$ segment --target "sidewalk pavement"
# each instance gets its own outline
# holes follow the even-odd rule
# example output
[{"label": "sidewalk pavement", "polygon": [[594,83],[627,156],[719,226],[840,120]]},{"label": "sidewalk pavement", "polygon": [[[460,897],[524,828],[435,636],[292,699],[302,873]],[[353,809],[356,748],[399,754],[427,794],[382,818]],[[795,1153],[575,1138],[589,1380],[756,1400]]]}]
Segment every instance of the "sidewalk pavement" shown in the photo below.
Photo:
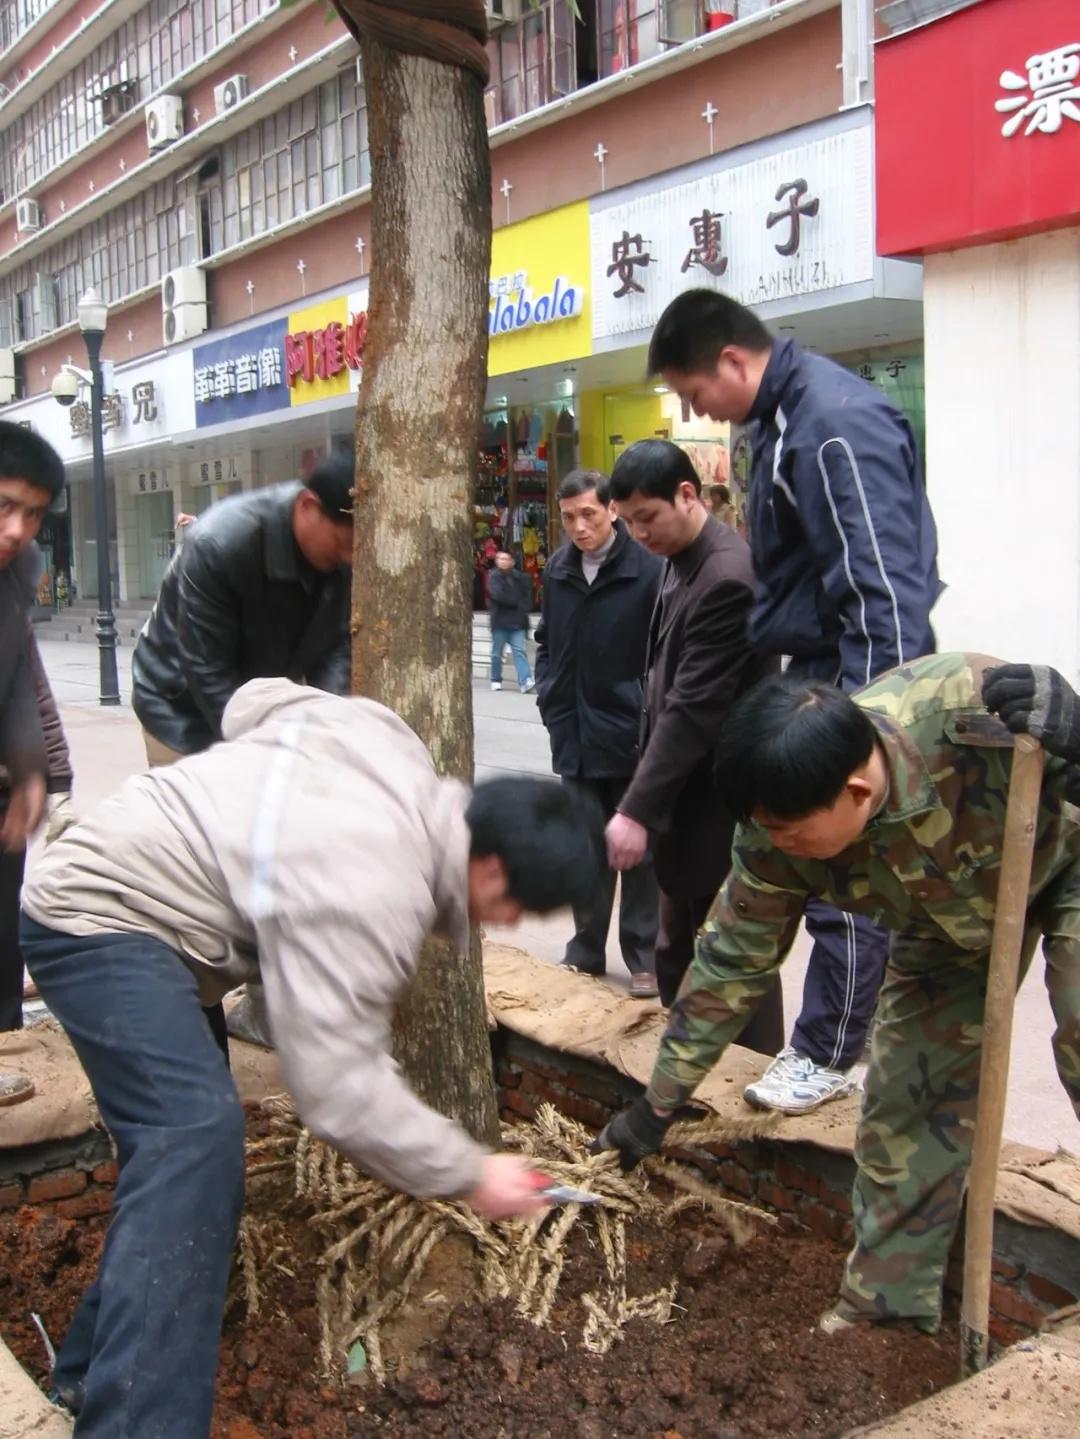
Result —
[{"label": "sidewalk pavement", "polygon": [[[98,705],[98,662],[96,646],[43,640],[39,632],[38,643],[62,713],[76,772],[75,806],[84,812],[116,789],[130,775],[146,768],[140,727],[130,708],[130,647],[117,650],[122,706],[109,708]],[[1014,1023],[1012,1068],[1005,1126],[1006,1136],[1039,1148],[1080,1150],[1080,1128],[1058,1080],[1049,1046],[1054,1024],[1043,982],[1043,962],[1039,955],[1019,993]],[[504,773],[550,774],[550,752],[533,697],[520,694],[511,686],[493,694],[487,681],[473,681],[476,772],[478,778]],[[490,928],[490,938],[525,949],[552,964],[561,961],[570,931],[570,916],[564,912],[545,918],[529,918],[514,929]],[[801,1008],[801,994],[809,948],[803,933],[781,971],[788,1031]],[[608,984],[626,991],[629,981],[619,953],[615,922],[608,941]]]}]

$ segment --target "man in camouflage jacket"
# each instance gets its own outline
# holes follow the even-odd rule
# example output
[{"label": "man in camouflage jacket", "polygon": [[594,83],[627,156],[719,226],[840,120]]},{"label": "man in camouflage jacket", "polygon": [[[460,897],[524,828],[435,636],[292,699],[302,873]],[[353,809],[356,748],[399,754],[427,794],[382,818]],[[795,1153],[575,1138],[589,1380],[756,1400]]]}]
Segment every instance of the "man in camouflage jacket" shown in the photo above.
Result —
[{"label": "man in camouflage jacket", "polygon": [[[618,1149],[625,1168],[659,1147],[667,1126],[752,1015],[792,943],[808,896],[816,894],[845,911],[865,915],[895,932],[878,1012],[855,1152],[854,1247],[848,1258],[837,1308],[824,1323],[830,1329],[854,1319],[909,1319],[930,1330],[939,1323],[942,1278],[963,1195],[977,1101],[985,986],[1001,859],[1013,740],[982,702],[986,656],[947,654],[917,660],[888,673],[851,698],[785,676],[765,680],[733,709],[719,762],[735,812],[750,817],[736,831],[732,871],[698,939],[695,959],[673,1007],[646,1095],[608,1125],[597,1144]],[[1075,766],[1049,756],[1042,790],[1022,963],[1025,971],[1041,934],[1046,960],[1046,983],[1057,1024],[1052,1045],[1060,1079],[1080,1116],[1080,817]],[[798,768],[779,774],[776,757],[762,764],[761,734],[783,734],[789,752],[798,727],[826,713],[840,730],[849,721],[866,732],[866,760],[828,800],[798,804],[798,784],[815,785],[835,729]]]}]

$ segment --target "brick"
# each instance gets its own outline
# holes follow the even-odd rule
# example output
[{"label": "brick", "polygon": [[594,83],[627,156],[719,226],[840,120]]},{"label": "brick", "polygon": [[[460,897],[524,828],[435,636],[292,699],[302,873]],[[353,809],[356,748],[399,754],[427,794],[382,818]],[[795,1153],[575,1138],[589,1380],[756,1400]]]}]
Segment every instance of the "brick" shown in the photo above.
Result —
[{"label": "brick", "polygon": [[58,1201],[54,1206],[57,1213],[66,1219],[78,1219],[110,1213],[113,1202],[113,1191],[109,1188],[92,1188],[75,1197]]},{"label": "brick", "polygon": [[733,1159],[737,1154],[737,1147],[727,1142],[717,1140],[710,1142],[703,1147],[705,1152],[718,1160]]},{"label": "brick", "polygon": [[91,1176],[94,1182],[115,1185],[118,1177],[118,1171],[116,1161],[110,1160],[95,1166],[92,1171]]},{"label": "brick", "polygon": [[991,1310],[1003,1318],[1025,1327],[1029,1330],[1035,1330],[1040,1327],[1045,1317],[1045,1312],[1030,1300],[1009,1286],[1002,1284],[993,1284],[991,1288],[990,1303]]},{"label": "brick", "polygon": [[1027,1288],[1032,1297],[1041,1304],[1055,1310],[1067,1307],[1075,1303],[1078,1296],[1071,1291],[1063,1288],[1051,1280],[1039,1274],[1029,1272],[1027,1276]]},{"label": "brick", "polygon": [[779,1212],[789,1212],[794,1213],[797,1207],[795,1195],[788,1189],[771,1181],[764,1181],[757,1186],[756,1199],[758,1203]]},{"label": "brick", "polygon": [[1018,1326],[991,1314],[989,1318],[989,1332],[991,1337],[999,1346],[1010,1346],[1029,1337],[1030,1332],[1028,1328]]},{"label": "brick", "polygon": [[853,1214],[851,1194],[850,1190],[836,1190],[822,1186],[821,1198],[824,1205],[849,1219]]},{"label": "brick", "polygon": [[789,1189],[815,1197],[821,1197],[823,1186],[820,1177],[802,1166],[796,1164],[789,1158],[781,1155],[776,1159],[775,1170],[777,1180]]},{"label": "brick", "polygon": [[32,1179],[28,1187],[27,1201],[32,1204],[70,1198],[81,1193],[87,1188],[88,1178],[86,1172],[70,1169],[64,1169],[41,1175]]},{"label": "brick", "polygon": [[607,1123],[611,1112],[604,1106],[582,1097],[567,1094],[559,1097],[555,1104],[561,1112],[583,1124],[598,1129],[602,1128]]},{"label": "brick", "polygon": [[0,1210],[20,1207],[24,1198],[22,1184],[17,1182],[0,1187]]},{"label": "brick", "polygon": [[[1023,1271],[1017,1264],[994,1257],[992,1261],[992,1274],[1004,1281],[1014,1281],[1020,1278]],[[962,1276],[956,1276],[962,1281]]]},{"label": "brick", "polygon": [[725,1161],[719,1167],[718,1178],[722,1188],[730,1191],[744,1199],[752,1199],[754,1192],[754,1187],[749,1175],[734,1161]]},{"label": "brick", "polygon": [[848,1235],[849,1229],[843,1217],[816,1201],[809,1201],[800,1206],[799,1215],[812,1233],[836,1242],[842,1242]]},{"label": "brick", "polygon": [[515,1090],[507,1093],[504,1099],[504,1108],[510,1112],[511,1117],[524,1117],[530,1119],[534,1118],[538,1105],[526,1094],[520,1090]]}]

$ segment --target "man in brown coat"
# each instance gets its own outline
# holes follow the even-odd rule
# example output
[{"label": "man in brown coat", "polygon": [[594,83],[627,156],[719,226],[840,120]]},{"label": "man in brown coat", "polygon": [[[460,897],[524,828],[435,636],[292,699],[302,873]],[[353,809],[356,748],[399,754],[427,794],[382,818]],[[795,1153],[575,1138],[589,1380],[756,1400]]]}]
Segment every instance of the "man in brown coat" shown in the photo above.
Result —
[{"label": "man in brown coat", "polygon": [[[618,459],[611,475],[611,493],[620,517],[644,548],[668,559],[649,637],[639,762],[607,832],[609,859],[614,868],[629,869],[642,861],[652,836],[661,898],[655,969],[661,1002],[670,1006],[692,958],[695,937],[729,868],[734,822],[719,801],[713,777],[713,753],[730,706],[770,667],[752,653],[745,630],[753,596],[753,572],[748,548],[741,536],[712,518],[702,505],[700,480],[687,454],[669,440],[642,440],[630,446]],[[777,984],[741,1036],[741,1044],[774,1055],[783,1043],[782,994]]]}]

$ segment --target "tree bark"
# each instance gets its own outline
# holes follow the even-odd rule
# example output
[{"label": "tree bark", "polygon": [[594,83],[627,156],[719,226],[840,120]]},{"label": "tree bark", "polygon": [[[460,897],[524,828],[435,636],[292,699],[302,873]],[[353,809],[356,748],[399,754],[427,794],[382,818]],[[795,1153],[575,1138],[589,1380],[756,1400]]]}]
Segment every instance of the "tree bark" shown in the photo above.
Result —
[{"label": "tree bark", "polygon": [[[481,80],[462,69],[394,51],[365,38],[363,52],[372,163],[372,262],[366,348],[356,424],[357,471],[353,603],[353,690],[395,709],[428,745],[439,772],[471,781],[474,764],[471,661],[472,493],[486,382],[488,285],[491,240],[490,165]],[[432,1106],[460,1121],[476,1138],[495,1144],[498,1130],[478,937],[474,933],[469,955],[435,940],[425,947],[417,980],[399,1010],[394,1051],[413,1087]]]}]

